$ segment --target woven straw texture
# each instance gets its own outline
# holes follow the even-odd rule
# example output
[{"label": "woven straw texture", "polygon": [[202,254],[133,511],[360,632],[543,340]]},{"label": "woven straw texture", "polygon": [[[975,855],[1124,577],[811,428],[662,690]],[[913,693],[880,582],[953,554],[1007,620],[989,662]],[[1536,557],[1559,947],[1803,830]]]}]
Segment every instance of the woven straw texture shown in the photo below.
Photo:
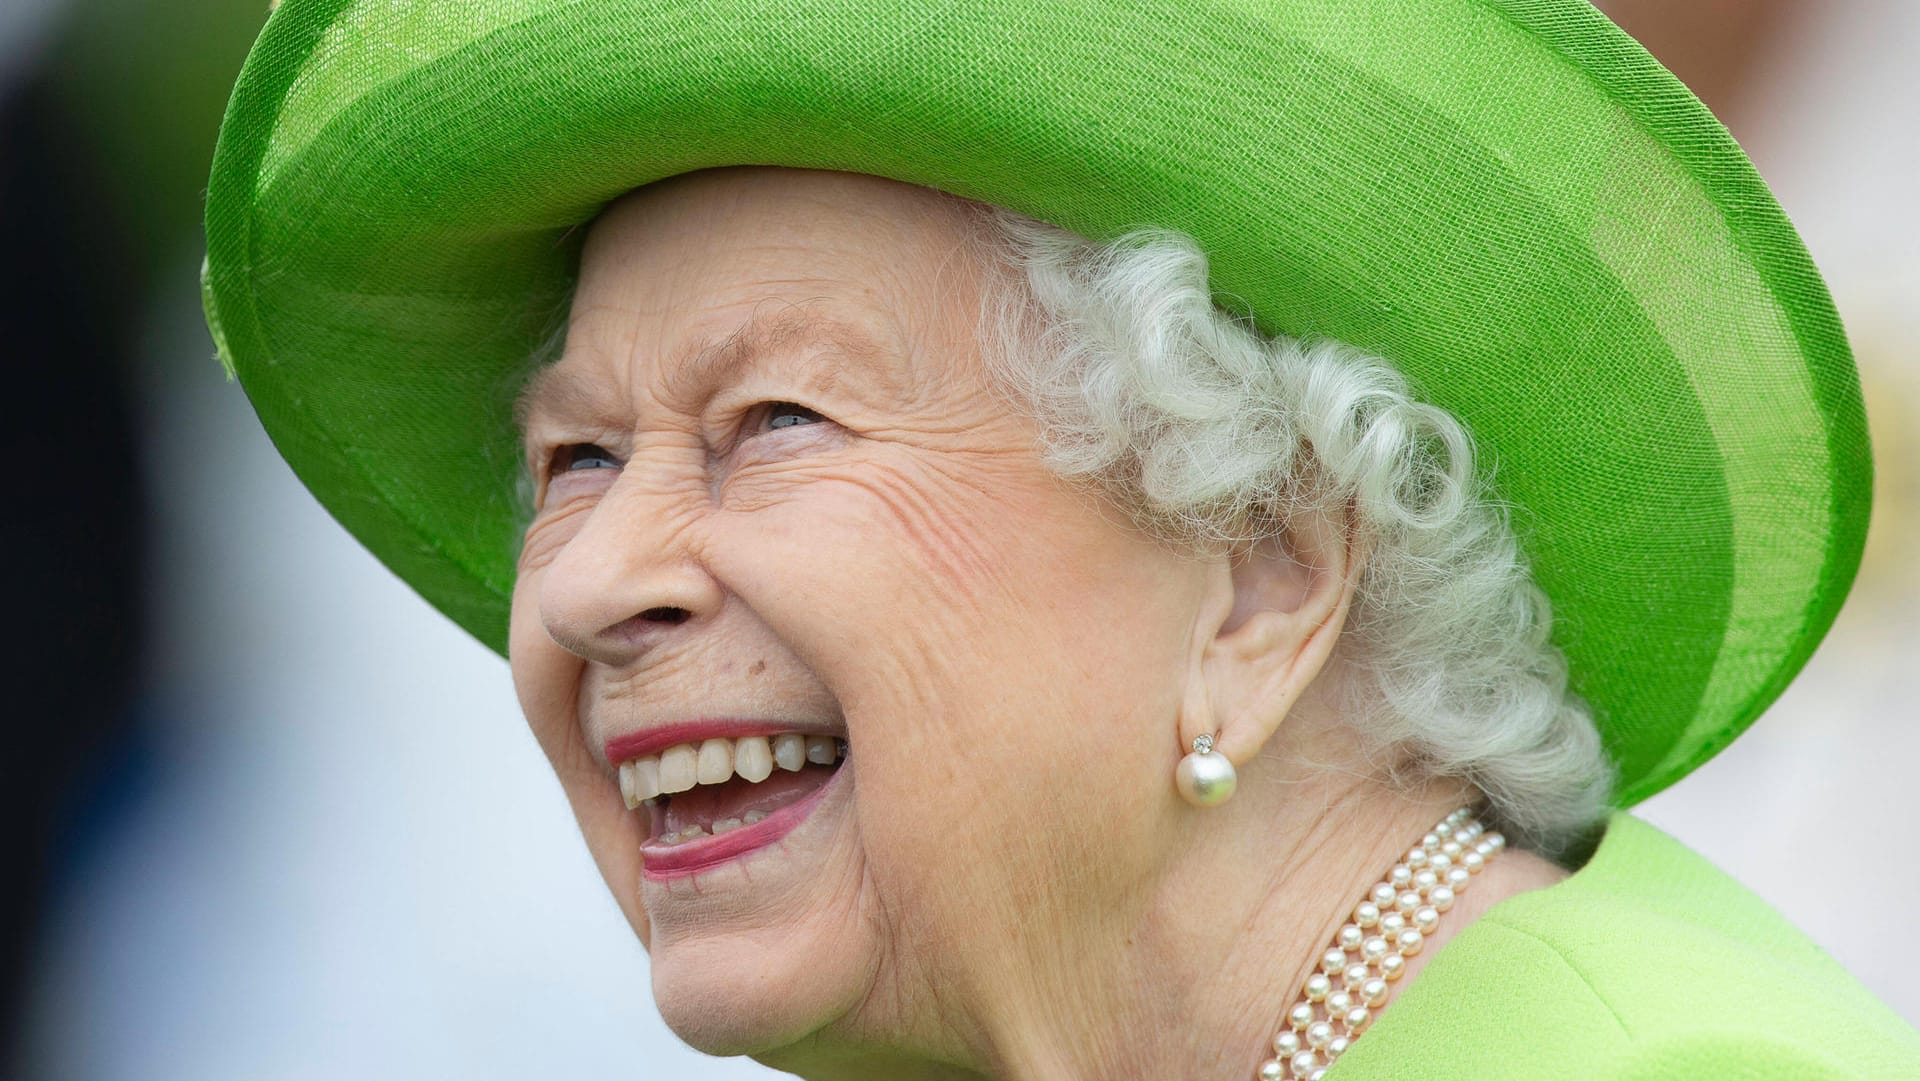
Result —
[{"label": "woven straw texture", "polygon": [[1144,223],[1185,229],[1210,252],[1216,300],[1273,333],[1328,335],[1385,355],[1474,432],[1557,614],[1556,638],[1621,770],[1623,806],[1666,786],[1733,739],[1776,697],[1822,636],[1851,582],[1865,530],[1871,470],[1857,377],[1830,301],[1798,238],[1740,150],[1694,97],[1592,7],[1572,0],[536,0],[289,0],[271,17],[242,74],[223,126],[209,191],[206,308],[216,341],[282,453],[332,514],[422,595],[497,651],[503,649],[518,530],[509,404],[536,337],[565,306],[584,225],[610,199],[653,180],[707,166],[765,164],[870,172],[1007,206],[1100,239]]}]

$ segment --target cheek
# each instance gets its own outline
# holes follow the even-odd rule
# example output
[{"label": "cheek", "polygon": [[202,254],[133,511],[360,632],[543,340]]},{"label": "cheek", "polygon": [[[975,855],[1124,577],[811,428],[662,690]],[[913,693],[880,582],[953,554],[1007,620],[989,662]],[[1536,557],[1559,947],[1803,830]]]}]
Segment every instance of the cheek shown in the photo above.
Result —
[{"label": "cheek", "polygon": [[1021,639],[1040,636],[1023,612],[1033,602],[1036,583],[1057,576],[1055,553],[1045,544],[1028,544],[996,525],[1018,513],[1004,479],[954,476],[910,460],[891,464],[869,460],[847,465],[790,467],[776,485],[758,477],[748,500],[729,491],[714,525],[716,574],[736,588],[853,710],[861,699],[912,699],[924,705],[912,726],[893,733],[897,740],[947,739],[981,732],[951,727],[940,706],[952,703],[951,689],[1032,650]]},{"label": "cheek", "polygon": [[720,550],[761,553],[724,572],[768,600],[755,603],[840,697],[856,746],[863,841],[877,864],[900,863],[875,872],[945,880],[968,863],[996,866],[1022,880],[1009,848],[1040,864],[1072,864],[1089,851],[1113,851],[1106,834],[1135,829],[1160,751],[1173,745],[1186,627],[1191,627],[1193,567],[1163,553],[1049,475],[868,468],[854,474],[816,473],[804,490],[728,518]]},{"label": "cheek", "polygon": [[560,647],[547,633],[539,613],[539,589],[543,574],[539,568],[524,566],[516,580],[511,605],[509,635],[509,659],[515,690],[523,713],[540,744],[557,771],[573,768],[579,740],[573,723],[581,660]]}]

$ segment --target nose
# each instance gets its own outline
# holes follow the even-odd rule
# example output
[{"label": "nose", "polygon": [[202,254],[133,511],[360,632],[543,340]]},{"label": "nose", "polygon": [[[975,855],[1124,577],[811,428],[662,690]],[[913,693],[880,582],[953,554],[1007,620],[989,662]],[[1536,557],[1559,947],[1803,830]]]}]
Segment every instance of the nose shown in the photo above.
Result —
[{"label": "nose", "polygon": [[540,614],[548,633],[558,645],[587,660],[617,667],[639,664],[647,653],[719,610],[724,592],[698,558],[695,536],[707,499],[704,483],[673,483],[662,478],[649,479],[637,460],[630,462],[545,570],[540,587]]}]

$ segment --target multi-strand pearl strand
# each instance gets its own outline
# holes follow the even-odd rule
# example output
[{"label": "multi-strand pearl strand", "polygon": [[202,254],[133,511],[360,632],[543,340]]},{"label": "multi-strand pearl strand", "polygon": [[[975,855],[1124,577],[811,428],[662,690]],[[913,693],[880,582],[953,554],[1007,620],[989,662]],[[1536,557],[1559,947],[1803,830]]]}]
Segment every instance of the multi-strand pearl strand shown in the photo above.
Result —
[{"label": "multi-strand pearl strand", "polygon": [[1281,1081],[1289,1076],[1305,1081],[1320,1081],[1334,1061],[1372,1024],[1374,1013],[1387,1001],[1390,984],[1403,976],[1407,958],[1417,955],[1455,900],[1506,842],[1502,834],[1486,831],[1468,808],[1458,809],[1437,825],[1360,902],[1305,984],[1302,1000],[1289,1011],[1286,1024],[1273,1039],[1276,1056],[1259,1065],[1256,1081]]}]

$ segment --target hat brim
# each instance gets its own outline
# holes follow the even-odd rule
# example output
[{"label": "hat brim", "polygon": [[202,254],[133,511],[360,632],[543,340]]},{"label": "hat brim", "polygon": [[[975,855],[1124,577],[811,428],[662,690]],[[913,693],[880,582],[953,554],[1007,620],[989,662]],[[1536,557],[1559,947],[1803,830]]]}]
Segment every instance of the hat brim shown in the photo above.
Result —
[{"label": "hat brim", "polygon": [[218,345],[278,447],[319,500],[391,569],[485,644],[503,652],[518,536],[511,398],[537,337],[566,303],[584,225],[610,200],[649,181],[712,166],[761,164],[871,173],[1002,205],[1100,239],[1146,223],[1185,229],[1209,252],[1216,299],[1273,333],[1336,338],[1386,356],[1473,431],[1556,613],[1555,635],[1620,772],[1622,806],[1658,791],[1729,743],[1779,694],[1827,629],[1853,578],[1866,528],[1871,470],[1858,380],[1831,302],[1799,239],[1737,145],[1694,97],[1600,13],[1575,0],[971,0],[901,5],[832,0],[597,0],[440,4],[289,0],[267,22],[224,119],[208,195],[205,306]]}]

